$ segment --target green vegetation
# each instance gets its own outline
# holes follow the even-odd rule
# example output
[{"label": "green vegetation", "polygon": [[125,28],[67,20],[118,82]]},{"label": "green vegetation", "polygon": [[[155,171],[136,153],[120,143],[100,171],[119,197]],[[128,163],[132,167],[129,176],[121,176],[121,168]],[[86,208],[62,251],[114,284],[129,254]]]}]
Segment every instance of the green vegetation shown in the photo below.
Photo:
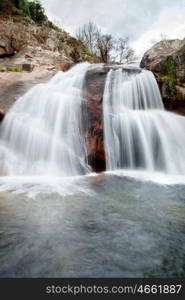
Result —
[{"label": "green vegetation", "polygon": [[[22,67],[18,66],[13,66],[8,68],[8,71],[13,72],[22,72]],[[6,68],[0,67],[0,72],[6,72],[7,70]]]},{"label": "green vegetation", "polygon": [[48,19],[46,15],[45,14],[44,9],[39,1],[39,0],[30,1],[30,2],[26,0],[12,0],[13,4],[20,14],[22,14],[29,17],[36,23],[40,25],[44,24],[48,22]]},{"label": "green vegetation", "polygon": [[162,76],[162,79],[164,79],[166,84],[167,90],[170,96],[174,95],[176,91],[175,85],[176,81],[176,69],[173,61],[172,58],[168,57],[164,64],[165,71],[165,75]]},{"label": "green vegetation", "polygon": [[41,25],[47,25],[51,27],[54,26],[48,19],[46,15],[43,7],[39,0],[34,0],[30,1],[26,0],[0,0],[0,11],[1,13],[2,11],[3,15],[13,16],[17,16],[17,15],[21,16],[26,17],[34,21],[36,24]]},{"label": "green vegetation", "polygon": [[15,72],[22,72],[22,68],[18,66],[13,66],[9,68],[8,71]]},{"label": "green vegetation", "polygon": [[[19,13],[27,16],[28,14],[30,17],[29,8],[29,2],[24,0],[12,0],[13,3],[15,7]],[[14,10],[15,12],[17,11],[15,10]]]},{"label": "green vegetation", "polygon": [[39,1],[36,0],[28,3],[29,13],[32,20],[36,23],[42,25],[42,24],[46,24],[48,21],[48,19],[46,15],[45,14],[44,9]]},{"label": "green vegetation", "polygon": [[[80,62],[78,61],[85,60],[94,62],[100,62],[99,54],[90,52],[88,48],[85,44],[80,41],[76,39],[71,37],[67,32],[51,22],[46,15],[42,3],[38,0],[0,0],[0,23],[5,24],[22,24],[27,26],[36,24],[37,26],[41,26],[53,29],[59,33],[57,35],[55,31],[54,36],[56,36],[54,43],[54,49],[57,49],[59,52],[64,51],[66,55],[71,57],[75,62]],[[19,38],[15,39],[13,48],[17,51],[21,49],[24,42],[26,45],[26,41],[23,41],[21,34]],[[42,37],[39,28],[38,31],[38,42],[44,43],[47,41],[48,35],[47,30],[43,29],[43,35]],[[15,72],[15,71],[20,72],[20,70],[13,69],[12,71]],[[104,47],[102,51],[104,55]]]},{"label": "green vegetation", "polygon": [[[44,25],[48,26],[53,29],[59,32],[63,32],[63,30],[59,27],[56,25],[55,25],[50,21],[49,21],[44,9],[40,1],[38,0],[34,0],[30,1],[26,0],[10,0],[8,1],[12,1],[15,10],[20,14],[26,16],[24,17],[28,17],[33,20],[36,24],[40,25]],[[2,1],[6,1],[8,0],[4,0]]]},{"label": "green vegetation", "polygon": [[48,19],[47,24],[47,26],[55,30],[56,31],[64,33],[66,33],[63,29],[58,26],[54,24],[50,21]]},{"label": "green vegetation", "polygon": [[165,66],[167,74],[170,75],[170,76],[175,78],[176,76],[176,71],[174,63],[172,59],[172,58],[169,57],[169,59],[168,57],[165,63]]}]

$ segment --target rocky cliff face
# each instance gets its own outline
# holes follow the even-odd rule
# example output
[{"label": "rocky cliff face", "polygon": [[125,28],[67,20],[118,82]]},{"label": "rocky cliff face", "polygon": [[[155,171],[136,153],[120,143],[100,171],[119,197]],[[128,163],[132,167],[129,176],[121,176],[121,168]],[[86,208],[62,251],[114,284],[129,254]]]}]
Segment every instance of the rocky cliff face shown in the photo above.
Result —
[{"label": "rocky cliff face", "polygon": [[[84,60],[83,51],[83,45],[78,41],[74,38],[69,35],[65,32],[55,30],[45,26],[38,26],[29,24],[29,26],[21,23],[6,24],[5,22],[0,22],[0,54],[15,54],[25,62],[32,64],[34,67],[39,65],[41,57],[46,55],[51,57],[50,63],[54,68],[63,63],[71,64],[79,62]],[[55,58],[56,62],[57,63],[53,64],[52,56],[56,57]],[[32,47],[33,51],[34,50],[31,54],[30,52]],[[22,62],[20,60],[17,64]],[[43,62],[40,63],[43,65]]]},{"label": "rocky cliff face", "polygon": [[140,64],[141,67],[152,71],[156,77],[161,92],[165,107],[170,110],[183,114],[185,114],[185,39],[183,40],[168,40],[159,42],[146,52],[143,57]]},{"label": "rocky cliff face", "polygon": [[[11,10],[5,9],[7,10],[0,11],[0,79],[1,83],[0,88],[0,111],[3,114],[9,109],[16,99],[23,95],[32,85],[41,81],[47,79],[58,70],[66,71],[71,66],[78,62],[87,61],[93,62],[93,57],[88,56],[83,44],[59,28],[54,29],[45,25],[41,26],[37,25],[30,19],[17,15],[11,15]],[[9,15],[5,15],[4,11]]]}]

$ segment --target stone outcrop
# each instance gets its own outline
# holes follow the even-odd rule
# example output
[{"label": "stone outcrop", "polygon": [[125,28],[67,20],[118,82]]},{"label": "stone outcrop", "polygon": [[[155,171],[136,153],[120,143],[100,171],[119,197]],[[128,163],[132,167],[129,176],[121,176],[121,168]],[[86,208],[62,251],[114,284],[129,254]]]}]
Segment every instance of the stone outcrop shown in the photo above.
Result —
[{"label": "stone outcrop", "polygon": [[60,67],[61,65],[65,65],[69,67],[74,64],[73,60],[63,54],[58,52],[59,51],[55,51],[44,49],[40,47],[26,46],[15,55],[9,59],[5,59],[0,61],[0,67],[4,67],[7,72],[10,67],[16,66],[19,67],[24,70],[30,72],[38,68],[48,70],[53,70],[57,71]]},{"label": "stone outcrop", "polygon": [[143,57],[141,61],[140,66],[149,70],[153,72],[156,77],[161,93],[165,107],[170,110],[178,113],[185,114],[185,39],[183,40],[168,40],[159,42],[146,52]]},{"label": "stone outcrop", "polygon": [[84,96],[83,105],[83,129],[84,133],[83,133],[86,138],[86,144],[88,153],[88,161],[94,171],[96,172],[105,171],[105,157],[103,141],[103,117],[102,104],[104,88],[107,71],[103,69],[98,69],[96,70],[92,69],[87,72],[86,77],[84,83],[83,98]]},{"label": "stone outcrop", "polygon": [[4,113],[8,110],[17,98],[21,96],[34,84],[51,76],[59,70],[66,71],[73,65],[78,62],[87,61],[93,62],[93,57],[88,56],[88,58],[83,44],[58,27],[53,25],[52,26],[46,25],[39,26],[29,18],[12,12],[12,5],[10,5],[9,1],[5,1],[0,4],[0,108]]},{"label": "stone outcrop", "polygon": [[0,23],[0,54],[10,54],[19,53],[19,58],[23,52],[28,51],[27,55],[27,61],[34,56],[33,50],[29,58],[31,49],[39,49],[43,51],[40,57],[48,56],[45,50],[53,54],[53,56],[58,57],[61,64],[61,59],[65,64],[66,60],[69,63],[75,63],[83,61],[83,45],[64,31],[57,31],[48,27],[44,26],[29,25],[29,26],[20,23],[12,24]]},{"label": "stone outcrop", "polygon": [[9,109],[16,99],[23,95],[27,90],[35,84],[50,77],[59,70],[63,71],[67,71],[70,67],[76,63],[86,60],[84,52],[84,47],[81,42],[72,37],[66,32],[59,28],[54,29],[46,25],[40,26],[36,25],[31,19],[18,15],[11,15],[11,5],[8,10],[7,6],[4,14],[4,10],[0,10],[0,108],[4,113]]}]

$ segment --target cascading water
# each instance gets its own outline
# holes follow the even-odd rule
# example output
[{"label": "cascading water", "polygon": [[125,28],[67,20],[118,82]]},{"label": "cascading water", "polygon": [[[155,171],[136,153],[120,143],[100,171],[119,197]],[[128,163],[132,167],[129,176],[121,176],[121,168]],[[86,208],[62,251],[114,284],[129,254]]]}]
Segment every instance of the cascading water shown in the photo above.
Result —
[{"label": "cascading water", "polygon": [[[99,277],[142,278],[176,277],[184,279],[185,243],[185,196],[184,176],[166,176],[166,172],[177,173],[184,173],[185,118],[174,114],[165,112],[155,80],[150,72],[130,73],[119,70],[112,70],[107,74],[107,67],[98,70],[100,84],[97,88],[96,65],[80,64],[65,73],[59,72],[48,83],[37,86],[15,103],[1,125],[0,158],[0,226],[0,277],[5,278],[54,278],[95,278]],[[88,141],[92,148],[98,147],[102,151],[101,97],[107,75],[104,98],[104,131],[107,166],[109,170],[128,168],[128,171],[105,172],[104,174],[91,174],[86,159],[89,154]],[[147,171],[159,169],[166,171],[162,174]],[[129,171],[144,168],[147,172]],[[88,130],[92,132],[91,140],[88,140]],[[86,151],[84,135],[86,135],[88,154]],[[93,67],[92,75],[85,72]],[[93,105],[98,105],[98,109],[94,111]],[[135,176],[139,174],[139,180],[135,180]],[[95,98],[91,97],[95,89]],[[72,176],[86,174],[89,176]],[[89,89],[84,88],[87,83]]]},{"label": "cascading water", "polygon": [[155,79],[153,75],[150,71],[128,70],[126,71],[121,68],[116,70],[110,70],[107,76],[104,93],[103,102],[104,128],[104,142],[106,157],[107,170],[126,169],[141,169],[149,171],[160,171],[171,174],[185,174],[185,162],[184,158],[185,152],[185,118],[181,116],[171,113],[165,111],[162,102],[159,90]]},{"label": "cascading water", "polygon": [[[76,66],[66,73],[60,72],[53,77],[48,83],[38,85],[17,101],[5,118],[1,126],[0,159],[0,169],[1,175],[16,176],[70,176],[88,174],[91,170],[86,160],[87,154],[82,126],[82,114],[83,86],[86,73],[90,68],[102,68],[102,65],[92,65],[85,63]],[[110,70],[106,80],[103,99],[104,131],[104,142],[107,170],[126,169],[140,169],[150,171],[161,171],[171,174],[185,174],[184,152],[185,148],[185,118],[165,111],[162,102],[159,90],[153,74],[149,71],[118,68]]]},{"label": "cascading water", "polygon": [[0,170],[2,175],[6,175],[13,176],[18,175],[25,176],[35,176],[39,175],[59,176],[57,175],[70,176],[89,173],[90,169],[86,161],[86,149],[84,139],[81,133],[81,106],[83,82],[87,71],[90,65],[87,62],[76,66],[66,73],[60,72],[55,75],[47,84],[42,84],[38,85],[17,101],[5,118],[1,127],[0,160]]}]

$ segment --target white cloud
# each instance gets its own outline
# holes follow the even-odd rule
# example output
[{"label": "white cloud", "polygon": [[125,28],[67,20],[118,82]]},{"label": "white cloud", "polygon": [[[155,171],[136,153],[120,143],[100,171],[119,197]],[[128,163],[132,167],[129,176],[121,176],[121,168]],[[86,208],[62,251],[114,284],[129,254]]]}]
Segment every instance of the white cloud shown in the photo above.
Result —
[{"label": "white cloud", "polygon": [[151,41],[153,40],[159,41],[161,33],[166,33],[171,38],[183,38],[185,31],[185,0],[102,0],[41,0],[46,10],[47,14],[63,28],[73,35],[78,27],[90,21],[94,22],[104,31],[120,37],[130,36],[131,44],[138,54],[141,54],[151,46]]},{"label": "white cloud", "polygon": [[136,51],[140,54],[141,54],[150,48],[152,44],[153,44],[161,39],[161,35],[165,35],[170,39],[181,39],[185,38],[185,6],[180,9],[178,8],[168,8],[164,10],[160,13],[158,18],[147,31],[143,33],[132,45]]}]

